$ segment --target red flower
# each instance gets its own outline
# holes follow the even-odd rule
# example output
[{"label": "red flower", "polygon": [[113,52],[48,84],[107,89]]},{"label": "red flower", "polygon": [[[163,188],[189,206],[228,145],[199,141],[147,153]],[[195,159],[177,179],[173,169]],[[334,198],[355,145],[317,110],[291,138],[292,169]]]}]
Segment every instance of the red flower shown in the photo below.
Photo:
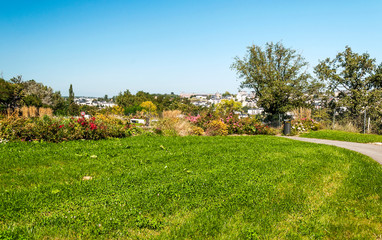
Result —
[{"label": "red flower", "polygon": [[97,128],[96,124],[92,123],[90,123],[90,129],[92,130],[96,130]]},{"label": "red flower", "polygon": [[59,128],[65,127],[64,126],[64,125],[60,125]]}]

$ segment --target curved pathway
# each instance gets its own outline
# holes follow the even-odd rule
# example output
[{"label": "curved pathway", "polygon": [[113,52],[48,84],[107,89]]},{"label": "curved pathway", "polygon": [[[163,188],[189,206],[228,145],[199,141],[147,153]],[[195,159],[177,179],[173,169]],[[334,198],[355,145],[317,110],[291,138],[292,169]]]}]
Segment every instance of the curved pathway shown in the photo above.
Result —
[{"label": "curved pathway", "polygon": [[378,145],[369,144],[361,143],[348,142],[331,140],[322,139],[306,138],[291,136],[282,136],[282,137],[291,139],[296,140],[315,143],[322,144],[333,145],[339,147],[345,148],[351,150],[361,153],[370,157],[377,161],[378,163],[382,164],[382,146]]}]

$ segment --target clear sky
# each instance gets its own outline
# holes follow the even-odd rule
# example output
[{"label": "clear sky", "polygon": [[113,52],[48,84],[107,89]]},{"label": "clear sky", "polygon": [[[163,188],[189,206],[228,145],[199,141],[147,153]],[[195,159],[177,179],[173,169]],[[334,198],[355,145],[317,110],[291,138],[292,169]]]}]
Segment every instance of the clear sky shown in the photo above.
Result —
[{"label": "clear sky", "polygon": [[367,52],[380,63],[382,59],[382,1],[378,0],[355,1],[351,0],[290,1],[280,0],[210,0],[110,0],[0,0],[0,71],[5,79],[22,74],[24,80],[34,79],[59,91],[64,95],[68,95],[69,84],[73,84],[75,94],[89,96],[117,95],[121,91],[128,89],[134,93],[140,90],[152,93],[189,92],[211,93],[228,91],[237,92],[240,82],[230,67],[235,56],[243,57],[247,47],[253,44],[263,46],[267,42],[282,42],[285,46],[295,49],[310,63],[310,71],[321,60],[327,57],[333,58],[348,45],[356,52],[361,53]]}]

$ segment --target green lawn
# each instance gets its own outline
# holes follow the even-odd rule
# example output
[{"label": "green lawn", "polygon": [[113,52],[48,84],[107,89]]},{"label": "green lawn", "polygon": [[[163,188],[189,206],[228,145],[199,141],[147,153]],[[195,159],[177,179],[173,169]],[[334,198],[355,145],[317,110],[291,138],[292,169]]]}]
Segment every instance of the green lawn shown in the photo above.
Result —
[{"label": "green lawn", "polygon": [[301,134],[300,137],[313,138],[324,139],[335,140],[352,142],[365,143],[378,142],[382,142],[382,135],[369,134],[365,134],[348,132],[332,130],[321,130],[319,131],[314,131],[307,133]]},{"label": "green lawn", "polygon": [[[382,236],[382,166],[363,155],[336,147],[300,142],[272,136],[188,137],[141,137],[95,141],[78,141],[59,143],[16,143],[0,144],[0,239],[217,239],[350,239],[375,239]],[[82,180],[84,176],[91,176],[92,180]]]}]

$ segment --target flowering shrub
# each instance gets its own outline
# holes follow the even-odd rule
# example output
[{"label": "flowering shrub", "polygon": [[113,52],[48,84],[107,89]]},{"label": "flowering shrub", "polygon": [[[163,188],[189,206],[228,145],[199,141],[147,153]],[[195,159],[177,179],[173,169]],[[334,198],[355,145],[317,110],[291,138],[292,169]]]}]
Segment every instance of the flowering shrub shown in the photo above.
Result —
[{"label": "flowering shrub", "polygon": [[194,135],[201,136],[205,134],[204,130],[203,129],[203,128],[195,126],[192,126],[191,130],[191,134]]},{"label": "flowering shrub", "polygon": [[206,131],[206,135],[211,136],[221,135],[224,136],[228,134],[228,129],[226,124],[219,120],[212,120],[208,125]]},{"label": "flowering shrub", "polygon": [[208,128],[210,128],[210,124],[214,121],[219,120],[226,125],[228,133],[226,134],[245,134],[252,135],[261,134],[266,135],[271,134],[275,134],[275,131],[267,126],[261,123],[258,119],[250,117],[240,119],[237,115],[231,113],[226,116],[220,118],[211,114],[207,114],[194,116],[187,116],[186,119],[193,124],[198,127],[202,128],[208,135]]},{"label": "flowering shrub", "polygon": [[305,132],[312,131],[316,131],[322,128],[322,127],[319,123],[312,119],[304,118],[301,119],[293,120],[291,124],[292,131],[291,134],[294,135]]},{"label": "flowering shrub", "polygon": [[201,118],[202,117],[198,114],[199,115],[195,116],[190,115],[185,117],[185,119],[194,124],[197,124],[198,122]]},{"label": "flowering shrub", "polygon": [[25,141],[38,140],[42,140],[52,142],[57,142],[69,140],[84,139],[90,139],[94,140],[112,137],[123,137],[133,135],[135,130],[134,126],[128,126],[122,121],[117,121],[117,123],[112,124],[107,121],[103,121],[94,117],[87,119],[82,117],[80,118],[52,118],[48,116],[44,116],[43,118],[33,118],[15,117],[5,118],[0,121],[0,138],[5,138],[12,141],[17,140]]},{"label": "flowering shrub", "polygon": [[229,114],[229,115],[223,118],[223,122],[227,125],[229,134],[246,134],[250,135],[265,134],[274,134],[269,127],[261,123],[258,119],[250,117],[244,118],[238,118],[238,116],[237,115]]},{"label": "flowering shrub", "polygon": [[181,134],[176,133],[180,131],[174,131],[174,127],[168,127],[171,125],[176,125],[174,121],[178,123],[183,121],[180,120],[185,120],[189,123],[191,123],[191,127],[186,125],[188,130],[183,135],[189,135],[187,134],[196,135],[219,135],[240,134],[257,135],[255,134],[271,135],[275,135],[275,130],[268,127],[263,124],[257,119],[252,117],[242,118],[240,119],[238,116],[231,113],[226,116],[221,117],[213,112],[204,112],[199,115],[195,116],[189,115],[182,118],[176,117],[172,117],[171,120],[167,117],[162,119],[157,126],[155,132],[166,135],[182,135]]},{"label": "flowering shrub", "polygon": [[213,112],[203,112],[201,115],[193,116],[190,115],[185,117],[185,119],[192,123],[194,125],[203,129],[204,130],[206,130],[210,122],[214,120],[218,120],[220,118]]},{"label": "flowering shrub", "polygon": [[243,134],[244,132],[243,125],[241,121],[236,115],[230,114],[227,116],[222,118],[222,120],[227,126],[228,130],[228,134]]}]

